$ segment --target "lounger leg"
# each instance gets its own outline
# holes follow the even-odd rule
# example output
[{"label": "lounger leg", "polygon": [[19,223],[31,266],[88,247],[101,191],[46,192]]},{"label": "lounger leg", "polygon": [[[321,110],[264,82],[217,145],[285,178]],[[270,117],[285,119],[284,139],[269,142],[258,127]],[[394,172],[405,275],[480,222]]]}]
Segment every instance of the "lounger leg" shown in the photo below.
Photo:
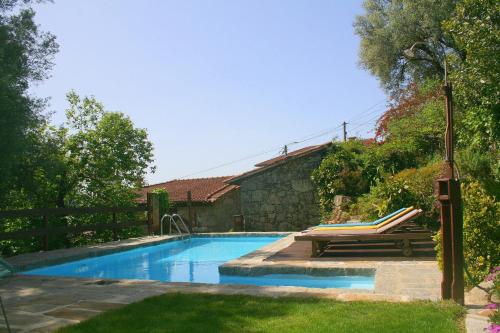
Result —
[{"label": "lounger leg", "polygon": [[322,254],[325,250],[327,247],[329,243],[330,242],[323,241],[321,242],[319,242],[318,249],[318,256]]},{"label": "lounger leg", "polygon": [[318,253],[318,242],[313,240],[312,242],[311,240],[312,248],[311,257],[317,257]]},{"label": "lounger leg", "polygon": [[411,243],[409,239],[404,239],[403,242],[403,255],[406,257],[411,257],[413,253],[412,246],[411,248]]}]

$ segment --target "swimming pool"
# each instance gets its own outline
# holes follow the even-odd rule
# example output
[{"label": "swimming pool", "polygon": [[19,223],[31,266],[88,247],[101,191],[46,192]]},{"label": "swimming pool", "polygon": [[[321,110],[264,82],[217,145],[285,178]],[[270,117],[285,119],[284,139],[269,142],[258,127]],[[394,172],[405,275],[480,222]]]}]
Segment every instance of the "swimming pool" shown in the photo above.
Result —
[{"label": "swimming pool", "polygon": [[218,269],[220,265],[254,251],[281,238],[280,236],[237,237],[206,237],[194,236],[190,239],[173,241],[157,245],[144,247],[103,256],[85,259],[26,271],[22,274],[94,278],[157,280],[166,282],[217,283],[283,286],[297,286],[323,288],[354,288],[373,289],[374,280],[373,276],[314,276],[298,274],[272,274],[260,276],[247,276],[221,275]]}]

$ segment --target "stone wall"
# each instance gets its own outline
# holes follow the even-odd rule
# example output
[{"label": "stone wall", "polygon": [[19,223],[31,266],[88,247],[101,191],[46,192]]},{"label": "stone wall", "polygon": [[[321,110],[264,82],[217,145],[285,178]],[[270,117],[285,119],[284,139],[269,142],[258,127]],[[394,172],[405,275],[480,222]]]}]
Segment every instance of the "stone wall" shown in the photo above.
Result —
[{"label": "stone wall", "polygon": [[318,167],[325,153],[323,150],[310,155],[290,160],[280,165],[240,180],[241,207],[248,231],[287,231],[302,230],[310,226],[319,224],[320,218],[319,200],[311,179],[311,172]]},{"label": "stone wall", "polygon": [[[226,232],[233,228],[233,215],[240,214],[240,191],[236,189],[223,195],[214,202],[201,204],[193,203],[194,224],[195,226],[194,231],[201,232]],[[187,206],[177,206],[177,213],[181,215],[186,221],[189,219],[189,214]]]}]

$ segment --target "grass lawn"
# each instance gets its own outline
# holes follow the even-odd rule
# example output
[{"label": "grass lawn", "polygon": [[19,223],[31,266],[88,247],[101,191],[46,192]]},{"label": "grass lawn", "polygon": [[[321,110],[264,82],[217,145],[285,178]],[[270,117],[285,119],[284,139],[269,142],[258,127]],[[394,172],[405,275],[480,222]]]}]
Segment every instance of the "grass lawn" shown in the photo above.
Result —
[{"label": "grass lawn", "polygon": [[448,333],[463,332],[463,308],[451,303],[416,302],[410,303],[368,302],[343,302],[314,298],[271,298],[234,295],[183,294],[165,294],[107,312],[79,324],[61,329],[57,332],[104,332],[108,333],[119,332],[282,332],[392,332],[396,333],[417,332]]}]

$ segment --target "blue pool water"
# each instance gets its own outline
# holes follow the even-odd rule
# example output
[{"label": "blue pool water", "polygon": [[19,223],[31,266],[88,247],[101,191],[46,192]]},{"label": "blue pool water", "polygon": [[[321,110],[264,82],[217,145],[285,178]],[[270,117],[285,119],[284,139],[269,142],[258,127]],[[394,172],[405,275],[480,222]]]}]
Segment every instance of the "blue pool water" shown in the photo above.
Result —
[{"label": "blue pool water", "polygon": [[118,279],[133,279],[156,280],[167,282],[174,282],[246,284],[258,285],[287,286],[298,286],[322,288],[360,288],[373,289],[374,276],[345,276],[325,277],[291,274],[274,274],[250,277],[238,276],[220,275],[218,269],[220,265],[256,250],[279,239],[281,237],[192,237],[191,239],[175,241],[131,250],[108,255],[40,268],[24,272],[24,274],[75,277]]}]

